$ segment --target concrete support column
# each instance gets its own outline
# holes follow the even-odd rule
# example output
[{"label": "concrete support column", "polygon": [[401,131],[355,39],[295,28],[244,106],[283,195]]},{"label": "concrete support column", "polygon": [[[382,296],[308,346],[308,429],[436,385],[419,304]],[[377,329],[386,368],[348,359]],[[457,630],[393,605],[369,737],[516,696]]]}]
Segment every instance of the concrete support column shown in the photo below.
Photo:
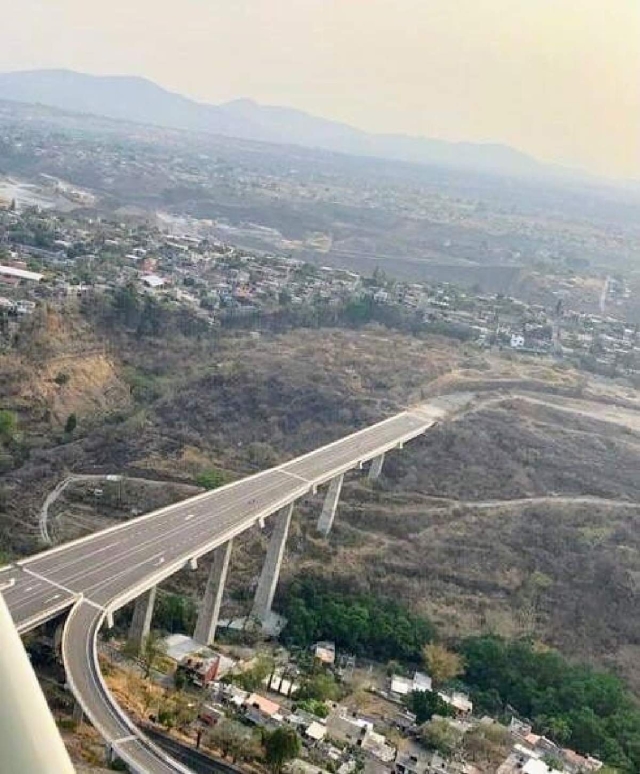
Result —
[{"label": "concrete support column", "polygon": [[293,511],[294,504],[292,503],[279,512],[276,517],[274,530],[270,540],[257,588],[251,614],[255,618],[263,622],[268,618],[270,612],[278,581],[287,538]]},{"label": "concrete support column", "polygon": [[74,702],[72,715],[72,719],[75,725],[78,726],[83,722],[84,716],[83,710],[80,704],[75,699]]},{"label": "concrete support column", "polygon": [[368,474],[368,481],[374,481],[378,479],[381,473],[383,467],[385,456],[384,452],[378,456],[373,459],[370,466]]},{"label": "concrete support column", "polygon": [[208,578],[203,601],[199,613],[193,637],[195,641],[203,645],[209,645],[214,642],[228,569],[232,549],[233,541],[231,538],[228,542],[214,550],[213,561]]},{"label": "concrete support column", "polygon": [[157,587],[154,586],[136,599],[133,615],[129,630],[128,641],[137,646],[138,650],[141,650],[147,637],[149,636],[155,601]]},{"label": "concrete support column", "polygon": [[320,517],[317,524],[317,530],[327,536],[331,529],[337,509],[344,478],[344,473],[331,480],[325,499]]}]

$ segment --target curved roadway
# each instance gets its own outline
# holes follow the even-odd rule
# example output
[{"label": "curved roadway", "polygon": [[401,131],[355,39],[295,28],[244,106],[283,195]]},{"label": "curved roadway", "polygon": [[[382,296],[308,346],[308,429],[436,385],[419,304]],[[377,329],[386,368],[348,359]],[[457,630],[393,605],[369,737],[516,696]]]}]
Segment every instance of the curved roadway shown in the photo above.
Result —
[{"label": "curved roadway", "polygon": [[96,640],[101,624],[116,610],[183,567],[326,482],[424,433],[439,419],[469,403],[472,397],[469,393],[439,398],[386,420],[277,467],[50,550],[0,569],[0,582],[14,581],[5,598],[19,631],[24,632],[58,615],[62,610],[73,607],[65,625],[62,648],[68,682],[88,718],[131,769],[142,774],[189,771],[145,738],[115,703],[101,677],[97,657]]}]

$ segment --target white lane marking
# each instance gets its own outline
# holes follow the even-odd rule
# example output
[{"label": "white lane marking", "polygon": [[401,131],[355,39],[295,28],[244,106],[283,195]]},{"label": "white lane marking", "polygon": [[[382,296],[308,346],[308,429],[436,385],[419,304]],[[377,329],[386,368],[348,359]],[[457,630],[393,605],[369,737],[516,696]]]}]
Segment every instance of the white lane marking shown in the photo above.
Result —
[{"label": "white lane marking", "polygon": [[[123,570],[111,576],[106,580],[102,580],[84,588],[83,593],[84,599],[87,600],[87,595],[91,594],[92,598],[95,594],[102,594],[107,587],[116,584],[120,586],[123,579],[128,576],[139,573],[142,564],[130,564]],[[196,547],[211,537],[209,525],[205,530],[195,532],[191,537],[196,542],[192,543],[189,541],[191,548]],[[169,557],[177,566],[177,562],[184,562],[189,556],[179,555]],[[225,531],[234,527],[234,522],[226,523],[223,519],[218,526]],[[232,508],[230,506],[227,510],[237,510],[237,505]],[[231,537],[238,533],[234,532]],[[179,569],[176,565],[176,570]]]},{"label": "white lane marking", "polygon": [[[140,557],[140,562],[133,561],[133,557],[150,549],[154,544],[160,547],[172,544],[170,538],[175,537],[184,531],[183,514],[178,525],[161,533],[154,533],[152,538],[138,543],[131,549],[122,551],[105,561],[99,561],[88,570],[82,569],[64,580],[68,583],[72,579],[82,584],[82,592],[86,600],[88,593],[92,596],[115,581],[129,575],[138,573],[142,564],[146,564],[164,555],[164,551],[148,558]],[[197,513],[197,518],[190,527],[187,542],[197,549],[202,539],[210,537],[211,508],[207,505],[205,513]],[[225,529],[231,525],[226,515],[237,513],[239,506],[235,496],[231,501],[220,505],[216,513],[216,526],[221,529]],[[261,497],[269,496],[282,488],[283,484],[282,479],[267,481],[257,494]],[[129,563],[128,567],[105,578],[98,577],[108,568],[115,569],[116,564],[121,566],[126,559]],[[141,532],[149,533],[149,524]],[[121,540],[125,544],[130,541]],[[157,563],[154,567],[161,566]]]},{"label": "white lane marking", "polygon": [[140,740],[137,736],[133,735],[129,735],[113,740],[113,744],[119,744],[131,741],[140,741]]},{"label": "white lane marking", "polygon": [[45,577],[40,575],[29,569],[23,568],[24,572],[54,587],[59,589],[72,596],[77,597],[79,593]]},{"label": "white lane marking", "polygon": [[188,521],[194,518],[195,514],[187,514],[189,515],[185,516],[184,521]]},{"label": "white lane marking", "polygon": [[97,603],[87,598],[83,595],[81,595],[83,603],[85,603],[89,605],[98,610],[103,611],[105,610],[105,608]]},{"label": "white lane marking", "polygon": [[311,486],[312,482],[310,479],[308,479],[284,469],[280,469],[279,472],[303,482]]},{"label": "white lane marking", "polygon": [[[109,579],[87,584],[91,577],[111,566],[146,550],[156,543],[159,547],[167,543],[171,536],[179,534],[183,529],[183,517],[179,524],[159,534],[155,533],[152,538],[135,544],[134,548],[120,552],[106,560],[98,561],[89,569],[83,567],[64,578],[65,583],[76,581],[82,584],[84,593],[93,592],[113,580],[113,576]],[[120,543],[128,544],[135,535],[129,534],[126,540],[117,541],[66,563],[62,567],[58,566],[51,569],[57,572],[67,569],[74,565],[86,564],[86,558],[95,554],[100,553]],[[222,526],[225,521],[224,515],[238,510],[238,503],[232,492],[228,492],[234,498],[229,502],[220,505],[216,513],[217,526]],[[208,534],[211,512],[209,504],[202,506],[203,513],[197,512],[197,517],[194,524],[207,524],[207,531],[195,535]],[[262,497],[276,491],[282,487],[282,480],[267,481],[258,494]],[[139,531],[140,535],[149,534],[149,525],[145,524]],[[135,567],[130,567],[123,573],[118,573],[115,577],[135,570]],[[147,562],[156,558],[152,556]]]},{"label": "white lane marking", "polygon": [[[182,534],[184,529],[182,516],[180,523],[161,533],[154,532],[152,538],[135,544],[133,548],[122,551],[105,561],[100,561],[93,565],[89,571],[82,569],[65,579],[66,581],[77,580],[83,584],[82,590],[86,593],[95,591],[99,587],[110,582],[116,576],[93,583],[88,582],[91,577],[114,565],[143,552],[155,545],[161,547],[171,542],[170,538]],[[195,537],[209,535],[211,511],[208,507],[205,513],[197,514],[197,519],[190,526],[190,530],[197,525],[206,528],[199,532],[190,532],[189,543]],[[220,506],[216,513],[216,526],[226,526],[224,516],[238,511],[238,504],[235,500]],[[272,490],[278,491],[283,485],[282,481],[275,480],[271,482],[259,492],[260,496],[269,496]],[[164,551],[146,559],[141,558],[145,563],[163,555]],[[137,569],[128,567],[128,571]],[[197,549],[198,542],[196,539],[195,545]],[[145,531],[149,532],[148,525]],[[124,540],[120,543],[129,543]]]},{"label": "white lane marking", "polygon": [[53,601],[60,598],[61,596],[61,594],[56,594],[46,600],[48,602]]},{"label": "white lane marking", "polygon": [[[58,571],[66,569],[78,563],[86,563],[89,558],[112,548],[120,544],[123,541],[117,541],[84,554],[72,560],[65,563],[56,563],[51,567],[42,568],[44,572],[53,571]],[[28,570],[33,574],[36,572],[29,570],[28,565],[24,564],[21,569]],[[33,562],[38,561],[37,554]]]},{"label": "white lane marking", "polygon": [[163,556],[161,556],[154,564],[153,566],[161,566],[165,561],[165,557]]}]

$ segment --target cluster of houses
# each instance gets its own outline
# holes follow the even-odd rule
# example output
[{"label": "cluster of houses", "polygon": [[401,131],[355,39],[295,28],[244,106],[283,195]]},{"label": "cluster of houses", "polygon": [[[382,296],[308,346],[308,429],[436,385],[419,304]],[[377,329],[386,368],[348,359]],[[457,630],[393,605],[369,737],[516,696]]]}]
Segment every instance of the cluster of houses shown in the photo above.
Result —
[{"label": "cluster of houses", "polygon": [[[413,693],[430,692],[434,691],[431,677],[417,670],[411,678],[399,675],[393,675],[390,684],[390,698],[401,699]],[[438,690],[437,694],[441,700],[452,708],[456,716],[461,719],[470,716],[473,711],[473,703],[465,693],[455,691],[449,692]]]},{"label": "cluster of houses", "polygon": [[9,334],[15,326],[16,328],[21,316],[32,314],[36,307],[36,301],[26,298],[22,294],[16,294],[15,290],[19,285],[28,283],[34,285],[42,281],[42,275],[28,270],[27,264],[21,261],[12,261],[6,264],[0,263],[0,333],[5,329]]},{"label": "cluster of houses", "polygon": [[[167,653],[177,661],[177,673],[204,692],[205,698],[199,711],[199,723],[212,727],[228,716],[262,729],[272,730],[284,725],[295,728],[303,742],[303,755],[290,766],[290,774],[323,774],[328,764],[331,771],[348,774],[363,770],[368,774],[481,774],[484,770],[456,755],[449,757],[435,750],[428,750],[420,740],[420,732],[415,716],[407,708],[409,695],[422,692],[431,693],[436,690],[429,674],[416,670],[411,676],[392,674],[384,686],[372,684],[368,688],[372,696],[384,700],[374,715],[355,710],[352,705],[330,701],[308,703],[298,698],[303,679],[299,668],[286,652],[279,652],[277,664],[256,690],[246,690],[232,678],[234,674],[241,674],[257,662],[251,650],[239,661],[207,648],[193,652],[194,643],[183,635],[171,635],[167,640]],[[602,762],[561,747],[545,737],[533,733],[531,726],[514,718],[506,731],[512,747],[497,770],[497,774],[559,774],[549,761],[554,761],[567,774],[589,774],[602,768]],[[450,717],[437,719],[449,725],[458,738],[482,725],[494,724],[493,718],[473,716],[473,702],[463,692],[438,690],[436,695],[453,710]],[[317,667],[328,674],[343,675],[345,659],[339,657],[332,642],[319,642],[311,649]]]},{"label": "cluster of houses", "polygon": [[[607,278],[598,312],[567,309],[562,293],[548,306],[499,295],[481,295],[447,283],[395,282],[377,274],[368,279],[354,272],[327,266],[318,266],[284,255],[255,255],[227,244],[196,223],[188,233],[169,233],[158,228],[65,215],[64,219],[50,211],[4,211],[0,211],[0,284],[4,304],[44,299],[61,303],[88,292],[104,292],[133,283],[141,291],[185,305],[214,325],[226,317],[277,309],[284,304],[294,308],[321,303],[330,306],[367,298],[382,306],[396,306],[424,324],[444,333],[449,330],[484,347],[498,347],[522,353],[591,362],[591,368],[634,374],[640,370],[640,345],[638,327],[606,312],[621,299],[628,303],[631,292],[622,280]],[[44,245],[25,241],[29,228],[49,235]],[[39,271],[28,268],[35,263]]]},{"label": "cluster of houses", "polygon": [[[570,749],[562,748],[544,736],[534,734],[530,725],[521,722],[514,718],[511,722],[509,729],[514,745],[508,757],[498,769],[497,774],[559,774],[563,772],[567,774],[587,774],[598,771],[603,768],[603,762],[593,757],[581,755]],[[555,764],[561,768],[554,768]]]}]

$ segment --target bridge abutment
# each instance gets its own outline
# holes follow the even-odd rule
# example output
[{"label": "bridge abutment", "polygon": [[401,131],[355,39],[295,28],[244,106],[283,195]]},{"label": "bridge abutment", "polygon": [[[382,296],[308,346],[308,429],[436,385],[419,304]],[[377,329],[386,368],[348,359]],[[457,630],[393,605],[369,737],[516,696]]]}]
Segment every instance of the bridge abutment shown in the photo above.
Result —
[{"label": "bridge abutment", "polygon": [[344,474],[340,474],[331,480],[325,499],[323,506],[322,511],[317,523],[317,530],[323,534],[328,535],[331,529],[335,517],[343,483],[344,478]]},{"label": "bridge abutment", "polygon": [[214,642],[224,590],[232,548],[233,539],[215,549],[213,556],[213,561],[206,585],[204,597],[194,632],[193,639],[203,645],[209,645]]},{"label": "bridge abutment", "polygon": [[270,540],[254,599],[251,616],[264,623],[270,613],[278,581],[287,538],[293,511],[294,502],[279,511],[276,517],[274,530]]}]

